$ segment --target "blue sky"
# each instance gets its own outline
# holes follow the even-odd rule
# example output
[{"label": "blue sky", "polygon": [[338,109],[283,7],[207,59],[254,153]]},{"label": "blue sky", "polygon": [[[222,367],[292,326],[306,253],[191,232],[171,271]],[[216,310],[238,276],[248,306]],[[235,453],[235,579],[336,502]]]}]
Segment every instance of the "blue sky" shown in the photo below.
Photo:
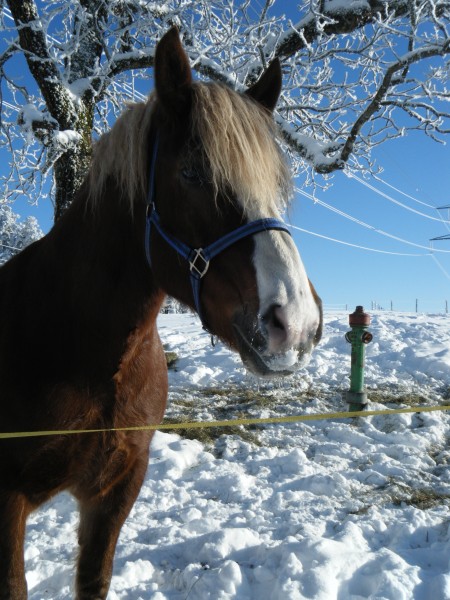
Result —
[{"label": "blue sky", "polygon": [[[429,255],[430,238],[449,233],[444,224],[413,213],[399,206],[342,173],[336,173],[333,186],[328,191],[316,193],[319,199],[385,232],[426,247],[422,249],[395,241],[352,222],[303,197],[296,198],[291,223],[320,234],[382,251],[424,255],[420,256],[400,256],[368,251],[343,245],[301,233],[295,234],[295,238],[311,278],[326,305],[340,304],[372,306],[372,301],[389,310],[392,301],[395,310],[415,310],[416,298],[421,311],[444,311],[446,300],[450,300],[450,241],[433,242],[434,254],[442,267]],[[374,153],[384,170],[381,176],[385,182],[404,193],[433,206],[450,205],[450,149],[427,138],[422,134],[415,133],[407,137],[389,142],[378,148]],[[368,182],[385,194],[402,203],[435,219],[449,219],[448,211],[438,211],[419,204],[388,186],[373,179]]]},{"label": "blue sky", "polygon": [[[293,234],[311,279],[327,307],[346,307],[352,309],[359,303],[370,309],[373,302],[389,310],[392,301],[395,310],[414,310],[417,298],[420,311],[439,312],[444,311],[446,299],[450,303],[450,241],[434,242],[435,256],[439,263],[429,254],[429,238],[450,233],[442,222],[415,214],[397,205],[342,173],[335,173],[330,190],[315,192],[318,199],[388,233],[426,247],[419,248],[395,241],[351,222],[303,196],[296,195],[288,219],[293,224],[321,235],[386,252],[404,253],[422,256],[402,256],[369,251],[343,245],[294,230]],[[450,213],[429,208],[403,195],[399,191],[431,206],[450,205],[450,147],[432,141],[423,134],[413,133],[404,138],[387,142],[375,149],[373,155],[383,170],[382,179],[398,191],[376,180],[368,182],[392,198],[434,218],[450,219]],[[48,231],[52,224],[53,208],[47,199],[32,207],[24,200],[16,202],[13,210],[24,216],[31,214],[37,217],[44,232]]]}]

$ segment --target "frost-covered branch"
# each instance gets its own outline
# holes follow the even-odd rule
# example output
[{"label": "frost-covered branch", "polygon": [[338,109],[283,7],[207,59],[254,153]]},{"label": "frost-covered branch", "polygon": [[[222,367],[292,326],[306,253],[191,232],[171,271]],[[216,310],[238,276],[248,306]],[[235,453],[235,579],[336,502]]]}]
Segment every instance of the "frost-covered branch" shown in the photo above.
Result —
[{"label": "frost-covered branch", "polygon": [[[433,48],[423,48],[419,50],[410,52],[387,69],[384,77],[376,93],[362,113],[361,113],[352,127],[349,135],[339,156],[342,165],[347,162],[353,150],[356,140],[360,133],[362,128],[380,108],[389,91],[396,73],[402,70],[423,59],[447,54],[450,50],[450,40],[448,40],[440,46]],[[425,108],[426,104],[421,106]]]},{"label": "frost-covered branch", "polygon": [[74,113],[70,99],[66,89],[62,84],[60,74],[50,53],[45,32],[42,26],[42,22],[34,0],[8,0],[8,5],[15,22],[19,38],[20,48],[24,55],[31,73],[39,87],[48,110],[52,117],[63,124],[68,129],[73,122]]},{"label": "frost-covered branch", "polygon": [[[12,169],[2,180],[5,195],[39,192],[47,174],[54,177],[54,197],[57,217],[70,202],[89,165],[92,138],[109,128],[128,100],[143,100],[153,86],[150,81],[156,43],[171,25],[178,25],[193,68],[199,78],[220,81],[241,91],[251,84],[275,57],[280,57],[284,75],[283,90],[276,115],[295,175],[301,175],[303,184],[321,184],[315,173],[327,175],[345,166],[368,173],[375,169],[370,152],[377,145],[414,129],[442,142],[450,130],[449,54],[450,2],[446,0],[305,0],[289,3],[267,0],[257,3],[247,0],[38,0],[3,0],[3,33],[0,51],[1,117],[0,146],[7,155]],[[21,79],[10,65],[15,65],[20,54],[31,75]]]},{"label": "frost-covered branch", "polygon": [[28,245],[42,237],[43,233],[34,217],[29,217],[23,222],[19,220],[19,216],[12,211],[10,207],[4,204],[0,204],[0,266],[2,265]]},{"label": "frost-covered branch", "polygon": [[377,20],[379,15],[389,15],[396,18],[406,15],[409,11],[409,0],[388,1],[384,0],[355,0],[347,2],[338,2],[334,0],[324,0],[315,8],[316,2],[311,2],[308,14],[287,30],[278,43],[274,54],[280,58],[289,57],[308,47],[320,37],[324,35],[328,37],[351,33]]}]

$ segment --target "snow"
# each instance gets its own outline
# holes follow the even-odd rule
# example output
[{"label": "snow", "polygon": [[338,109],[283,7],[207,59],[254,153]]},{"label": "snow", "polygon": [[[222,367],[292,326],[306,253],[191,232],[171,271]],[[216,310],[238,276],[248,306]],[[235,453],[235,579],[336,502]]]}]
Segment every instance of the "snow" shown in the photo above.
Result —
[{"label": "snow", "polygon": [[81,139],[81,135],[77,132],[73,130],[65,130],[61,131],[55,131],[53,134],[53,140],[59,144],[60,146],[68,148],[75,147]]},{"label": "snow", "polygon": [[[156,432],[147,477],[138,499],[122,531],[117,549],[109,600],[366,600],[450,600],[450,417],[448,411],[327,420],[220,431],[204,442],[165,432]],[[171,370],[168,417],[201,420],[333,412],[348,409],[341,395],[349,386],[350,350],[343,337],[348,328],[348,315],[340,311],[326,314],[323,340],[306,367],[288,380],[258,381],[246,374],[237,356],[219,343],[214,348],[194,315],[160,315],[160,334],[167,348],[180,354],[175,370]],[[450,387],[450,323],[449,316],[379,312],[372,316],[373,342],[367,346],[366,382],[372,409],[402,407],[411,404],[447,404]],[[64,493],[30,517],[27,531],[26,562],[30,599],[72,599],[77,520],[76,503]]]},{"label": "snow", "polygon": [[37,107],[30,103],[28,103],[21,108],[21,117],[23,124],[25,128],[31,128],[33,122],[45,122],[45,116],[42,111],[40,111]]}]

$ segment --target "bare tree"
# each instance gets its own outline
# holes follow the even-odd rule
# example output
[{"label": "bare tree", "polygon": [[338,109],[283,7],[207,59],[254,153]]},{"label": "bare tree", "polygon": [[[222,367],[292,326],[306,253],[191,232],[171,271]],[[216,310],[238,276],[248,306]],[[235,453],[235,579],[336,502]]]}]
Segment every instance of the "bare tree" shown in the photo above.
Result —
[{"label": "bare tree", "polygon": [[[1,143],[10,155],[11,169],[4,179],[5,199],[12,199],[19,194],[37,195],[45,179],[52,175],[56,219],[65,210],[85,175],[90,159],[92,137],[109,127],[114,116],[121,111],[126,100],[140,95],[142,77],[149,77],[156,42],[171,24],[180,27],[191,62],[199,77],[207,77],[242,90],[254,80],[275,56],[281,59],[284,75],[284,88],[276,117],[291,156],[295,175],[303,174],[306,184],[342,168],[369,173],[375,170],[370,150],[387,139],[405,135],[408,130],[416,129],[440,142],[450,130],[449,62],[450,40],[449,30],[450,2],[441,0],[304,0],[286,16],[277,0],[164,0],[2,0],[3,49],[0,59],[1,92]],[[17,65],[28,69],[33,77],[17,78]]]}]

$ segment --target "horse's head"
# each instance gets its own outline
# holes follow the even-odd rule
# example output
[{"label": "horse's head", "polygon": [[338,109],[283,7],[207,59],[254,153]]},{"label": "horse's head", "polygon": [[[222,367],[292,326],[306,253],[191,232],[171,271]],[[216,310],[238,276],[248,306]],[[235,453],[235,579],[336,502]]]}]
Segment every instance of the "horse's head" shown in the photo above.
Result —
[{"label": "horse's head", "polygon": [[198,311],[205,327],[239,352],[245,365],[258,375],[276,375],[293,371],[319,340],[321,333],[321,302],[309,280],[291,236],[279,219],[291,189],[289,173],[278,146],[272,114],[281,89],[281,71],[278,61],[273,62],[256,84],[241,95],[222,85],[192,82],[191,70],[176,29],[172,29],[160,40],[155,57],[156,102],[153,110],[151,136],[154,149],[150,161],[149,256],[156,281],[168,293]]}]

